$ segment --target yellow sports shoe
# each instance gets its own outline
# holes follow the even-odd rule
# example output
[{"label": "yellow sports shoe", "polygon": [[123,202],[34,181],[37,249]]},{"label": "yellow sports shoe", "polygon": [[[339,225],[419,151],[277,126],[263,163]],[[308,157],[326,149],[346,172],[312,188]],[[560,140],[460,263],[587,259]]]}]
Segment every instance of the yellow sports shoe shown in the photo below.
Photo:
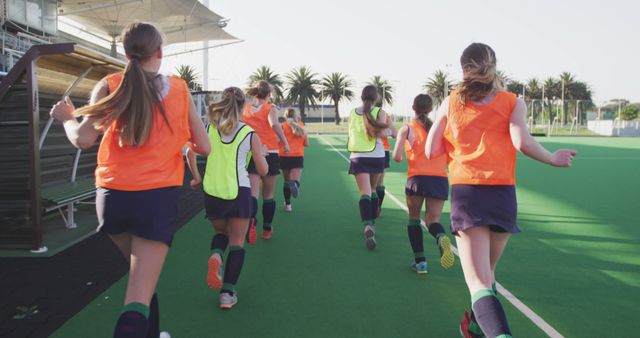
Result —
[{"label": "yellow sports shoe", "polygon": [[451,246],[451,242],[449,238],[445,235],[438,238],[438,246],[440,253],[440,263],[443,268],[448,269],[453,266],[455,261],[455,257],[452,251]]}]

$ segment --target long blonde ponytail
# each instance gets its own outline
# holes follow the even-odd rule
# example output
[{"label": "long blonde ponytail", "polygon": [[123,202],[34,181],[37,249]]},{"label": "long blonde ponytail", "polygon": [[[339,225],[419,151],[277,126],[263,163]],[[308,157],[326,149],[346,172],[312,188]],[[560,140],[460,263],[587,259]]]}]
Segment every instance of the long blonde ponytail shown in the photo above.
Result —
[{"label": "long blonde ponytail", "polygon": [[299,136],[304,136],[306,133],[305,129],[297,123],[296,118],[296,113],[294,109],[289,108],[285,113],[285,121],[291,128],[294,135]]},{"label": "long blonde ponytail", "polygon": [[216,126],[219,131],[224,135],[230,135],[237,127],[241,118],[245,101],[245,96],[241,89],[234,87],[229,87],[224,90],[222,99],[219,101],[210,105],[208,111],[208,116],[209,122]]}]

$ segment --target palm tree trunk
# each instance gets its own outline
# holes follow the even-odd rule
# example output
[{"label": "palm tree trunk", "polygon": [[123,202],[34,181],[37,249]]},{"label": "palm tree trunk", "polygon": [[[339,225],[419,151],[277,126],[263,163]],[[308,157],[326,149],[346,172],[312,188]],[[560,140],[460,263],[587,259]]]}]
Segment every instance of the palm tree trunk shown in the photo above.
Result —
[{"label": "palm tree trunk", "polygon": [[299,102],[299,106],[301,118],[303,122],[306,122],[305,106],[304,102]]},{"label": "palm tree trunk", "polygon": [[333,103],[334,101],[335,117],[335,124],[338,125],[340,124],[340,120],[338,104],[337,100],[334,97]]}]

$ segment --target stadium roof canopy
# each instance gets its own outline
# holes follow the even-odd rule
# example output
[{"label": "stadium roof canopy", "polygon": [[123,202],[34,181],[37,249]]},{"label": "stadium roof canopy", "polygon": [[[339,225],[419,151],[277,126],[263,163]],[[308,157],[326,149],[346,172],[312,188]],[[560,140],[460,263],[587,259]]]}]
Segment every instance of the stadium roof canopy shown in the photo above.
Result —
[{"label": "stadium roof canopy", "polygon": [[217,40],[231,40],[238,39],[222,29],[226,24],[226,20],[206,7],[197,0],[62,0],[58,9],[58,15],[65,17],[84,25],[89,32],[111,37],[113,42],[112,53],[115,49],[115,42],[124,27],[129,23],[136,20],[151,22],[159,26],[165,35],[165,44]]}]

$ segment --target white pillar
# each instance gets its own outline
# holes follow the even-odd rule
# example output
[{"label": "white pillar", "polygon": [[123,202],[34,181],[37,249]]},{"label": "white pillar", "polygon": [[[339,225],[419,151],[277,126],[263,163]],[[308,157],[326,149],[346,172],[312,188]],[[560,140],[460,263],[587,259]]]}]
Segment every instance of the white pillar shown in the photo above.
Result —
[{"label": "white pillar", "polygon": [[[203,90],[206,91],[208,90],[209,70],[209,41],[207,40],[208,41],[203,41],[203,61],[202,82]],[[203,5],[207,7],[208,9],[209,5],[209,0],[203,0]]]}]

